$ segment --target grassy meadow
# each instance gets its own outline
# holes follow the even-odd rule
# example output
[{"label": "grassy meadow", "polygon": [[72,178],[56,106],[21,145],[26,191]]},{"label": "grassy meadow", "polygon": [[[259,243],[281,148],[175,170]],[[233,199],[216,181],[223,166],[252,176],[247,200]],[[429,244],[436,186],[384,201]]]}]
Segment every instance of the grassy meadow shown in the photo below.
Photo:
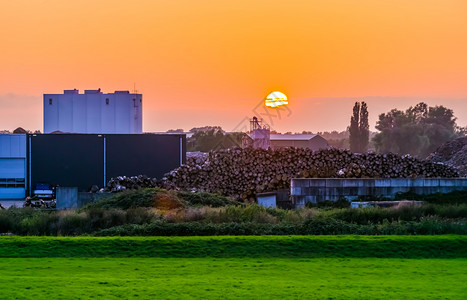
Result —
[{"label": "grassy meadow", "polygon": [[467,293],[466,280],[467,259],[411,259],[361,258],[219,258],[149,258],[131,257],[127,258],[8,258],[0,260],[0,268],[2,272],[2,299],[125,299],[129,298],[152,299],[354,299],[463,299]]},{"label": "grassy meadow", "polygon": [[463,299],[467,291],[467,287],[464,283],[467,279],[467,236],[351,236],[247,236],[225,237],[118,237],[106,238],[84,237],[0,237],[0,266],[2,281],[1,299],[115,299],[119,298],[190,299],[400,299]]}]

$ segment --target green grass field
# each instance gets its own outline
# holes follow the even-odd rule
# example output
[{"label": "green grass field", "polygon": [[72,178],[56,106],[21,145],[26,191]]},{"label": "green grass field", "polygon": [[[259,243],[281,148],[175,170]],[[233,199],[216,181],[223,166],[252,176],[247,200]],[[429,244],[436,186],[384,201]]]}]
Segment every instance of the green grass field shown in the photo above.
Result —
[{"label": "green grass field", "polygon": [[243,299],[416,299],[464,299],[467,294],[467,237],[463,236],[305,236],[245,237],[96,238],[0,237],[0,299],[94,299],[113,298],[170,299],[210,298]]}]

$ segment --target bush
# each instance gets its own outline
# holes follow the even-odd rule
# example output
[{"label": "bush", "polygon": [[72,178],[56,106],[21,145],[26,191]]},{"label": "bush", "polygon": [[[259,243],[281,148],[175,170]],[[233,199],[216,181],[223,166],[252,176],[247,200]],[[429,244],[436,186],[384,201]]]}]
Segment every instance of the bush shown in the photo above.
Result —
[{"label": "bush", "polygon": [[453,191],[448,193],[439,193],[427,195],[422,195],[416,194],[412,192],[400,193],[396,194],[395,199],[398,200],[414,200],[423,201],[435,204],[467,204],[467,191]]},{"label": "bush", "polygon": [[58,221],[57,226],[57,234],[64,236],[75,236],[80,235],[91,232],[91,224],[88,217],[86,213],[77,213],[73,211],[69,211],[71,212],[66,212],[62,213]]},{"label": "bush", "polygon": [[168,223],[160,221],[148,224],[139,225],[133,224],[114,227],[97,231],[92,234],[95,236],[206,236],[229,235],[344,235],[348,234],[371,235],[423,235],[446,234],[467,234],[467,228],[465,222],[457,222],[446,220],[442,220],[435,218],[425,218],[419,222],[409,222],[401,221],[393,222],[385,221],[379,224],[373,224],[361,225],[349,223],[338,220],[328,220],[319,218],[314,220],[308,220],[302,225],[253,223],[249,222],[245,223],[238,223],[234,222],[217,224],[209,223],[208,224],[195,222],[175,223]]},{"label": "bush", "polygon": [[305,205],[306,208],[315,208],[313,207],[322,208],[349,208],[351,204],[346,198],[342,198],[337,201],[328,201],[330,200],[322,201],[317,203],[307,202]]},{"label": "bush", "polygon": [[23,219],[21,221],[18,225],[15,231],[19,234],[24,235],[54,235],[57,233],[56,228],[56,224],[58,220],[58,216],[54,213],[42,212]]},{"label": "bush", "polygon": [[234,223],[236,222],[217,224],[206,224],[194,222],[186,223],[167,223],[158,221],[150,224],[140,225],[127,225],[101,230],[92,234],[96,236],[206,236],[229,235],[288,235],[299,234],[296,226],[250,223]]},{"label": "bush", "polygon": [[194,192],[179,191],[181,192],[177,192],[177,196],[188,203],[190,205],[217,207],[220,207],[230,205],[238,205],[239,203],[235,201],[231,200],[224,196],[218,194],[214,194],[201,192],[192,193]]},{"label": "bush", "polygon": [[[200,207],[192,206],[179,208],[177,200],[171,201],[176,196],[174,192],[169,193],[165,191],[161,193],[163,200],[153,193],[154,204],[160,208],[132,207],[124,210],[117,208],[105,208],[109,203],[90,206],[78,211],[44,211],[27,208],[12,208],[0,211],[0,233],[8,232],[20,235],[68,235],[72,236],[89,234],[118,235],[240,235],[258,235],[303,234],[307,235],[334,234],[467,234],[467,204],[454,204],[450,205],[428,204],[417,206],[405,206],[389,208],[309,208],[294,210],[286,210],[262,207],[255,204],[249,205],[216,207],[206,206]],[[112,206],[126,206],[114,199]],[[173,209],[164,210],[160,207],[176,207]]]},{"label": "bush", "polygon": [[195,192],[197,193],[182,191],[170,191],[158,188],[144,188],[146,189],[132,190],[128,190],[115,194],[112,196],[87,205],[82,208],[81,211],[86,211],[94,208],[113,209],[127,209],[141,207],[153,207],[163,210],[167,210],[186,207],[189,206],[200,206],[221,207],[229,205],[239,205],[239,203],[221,195],[215,194]]},{"label": "bush", "polygon": [[145,188],[147,189],[131,190],[125,191],[115,194],[109,198],[105,198],[93,203],[88,204],[81,209],[81,211],[86,211],[93,208],[114,209],[126,209],[140,207],[155,207],[156,203],[156,195],[159,193],[167,193],[167,191],[157,188]]}]

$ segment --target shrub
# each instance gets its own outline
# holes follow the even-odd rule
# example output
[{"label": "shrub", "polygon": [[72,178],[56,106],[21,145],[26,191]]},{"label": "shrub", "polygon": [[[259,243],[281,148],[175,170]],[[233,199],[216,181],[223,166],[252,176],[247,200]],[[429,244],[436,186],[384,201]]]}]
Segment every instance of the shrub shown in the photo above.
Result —
[{"label": "shrub", "polygon": [[230,205],[239,205],[239,203],[219,194],[214,194],[202,192],[195,192],[177,191],[177,196],[188,203],[190,205],[204,206],[219,207]]},{"label": "shrub", "polygon": [[57,234],[65,236],[75,236],[80,235],[91,232],[91,225],[88,217],[86,213],[77,213],[74,211],[67,211],[60,214],[60,217],[57,224]]},{"label": "shrub", "polygon": [[82,208],[81,211],[86,211],[95,208],[112,209],[127,209],[141,207],[154,207],[163,210],[168,210],[190,206],[203,206],[220,207],[228,205],[239,205],[239,203],[221,195],[206,193],[194,193],[183,191],[176,192],[158,188],[144,188],[146,189],[132,190],[128,190],[115,194],[112,196],[87,205]]},{"label": "shrub", "polygon": [[349,208],[351,204],[350,203],[346,198],[342,198],[337,201],[328,201],[330,200],[322,201],[317,203],[307,202],[305,205],[306,208],[311,208],[315,207],[322,208]]},{"label": "shrub", "polygon": [[398,200],[414,200],[423,201],[435,204],[467,204],[467,191],[454,191],[447,193],[439,193],[427,195],[419,195],[412,192],[400,193],[396,194],[395,199]]},{"label": "shrub", "polygon": [[41,212],[28,217],[22,219],[18,225],[16,231],[18,234],[27,235],[55,235],[57,231],[56,230],[56,225],[55,225],[58,220],[58,216],[55,213]]},{"label": "shrub", "polygon": [[110,197],[102,199],[96,202],[88,204],[81,209],[81,211],[86,211],[92,208],[115,209],[126,209],[140,207],[155,207],[156,195],[160,193],[166,193],[168,191],[157,188],[145,188],[147,189],[131,190],[125,191],[117,193]]},{"label": "shrub", "polygon": [[140,207],[136,207],[138,208],[131,208],[127,210],[126,211],[126,223],[133,224],[144,224],[152,222],[160,218],[160,216],[156,215],[152,210]]}]

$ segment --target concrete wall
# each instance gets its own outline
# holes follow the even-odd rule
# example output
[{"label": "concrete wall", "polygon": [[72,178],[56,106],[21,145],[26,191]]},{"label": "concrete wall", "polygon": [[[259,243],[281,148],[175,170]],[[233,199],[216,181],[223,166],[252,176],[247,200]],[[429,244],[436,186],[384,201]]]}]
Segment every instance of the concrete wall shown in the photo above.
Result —
[{"label": "concrete wall", "polygon": [[44,123],[44,133],[50,133],[54,131],[60,131],[68,133],[118,134],[142,134],[142,94],[131,94],[126,91],[117,91],[114,93],[103,94],[100,90],[92,91],[87,91],[83,94],[79,94],[78,90],[64,91],[64,94],[43,94]]},{"label": "concrete wall", "polygon": [[78,192],[78,187],[57,187],[56,194],[56,205],[57,209],[73,209],[80,208],[89,203],[98,201],[98,200],[115,195],[111,193],[96,193]]},{"label": "concrete wall", "polygon": [[467,179],[455,178],[419,179],[329,179],[305,178],[307,179],[291,179],[291,196],[295,207],[302,207],[308,202],[315,203],[328,200],[331,201],[336,201],[343,197],[349,200],[354,200],[361,196],[372,196],[389,198],[393,198],[399,192],[412,192],[420,194],[447,193],[456,190],[467,190]]},{"label": "concrete wall", "polygon": [[57,209],[65,209],[78,208],[78,188],[76,187],[57,187],[56,192],[56,205]]},{"label": "concrete wall", "polygon": [[102,199],[115,195],[111,193],[93,193],[83,192],[79,192],[78,195],[78,200],[77,207],[79,208],[89,203],[95,202]]}]

